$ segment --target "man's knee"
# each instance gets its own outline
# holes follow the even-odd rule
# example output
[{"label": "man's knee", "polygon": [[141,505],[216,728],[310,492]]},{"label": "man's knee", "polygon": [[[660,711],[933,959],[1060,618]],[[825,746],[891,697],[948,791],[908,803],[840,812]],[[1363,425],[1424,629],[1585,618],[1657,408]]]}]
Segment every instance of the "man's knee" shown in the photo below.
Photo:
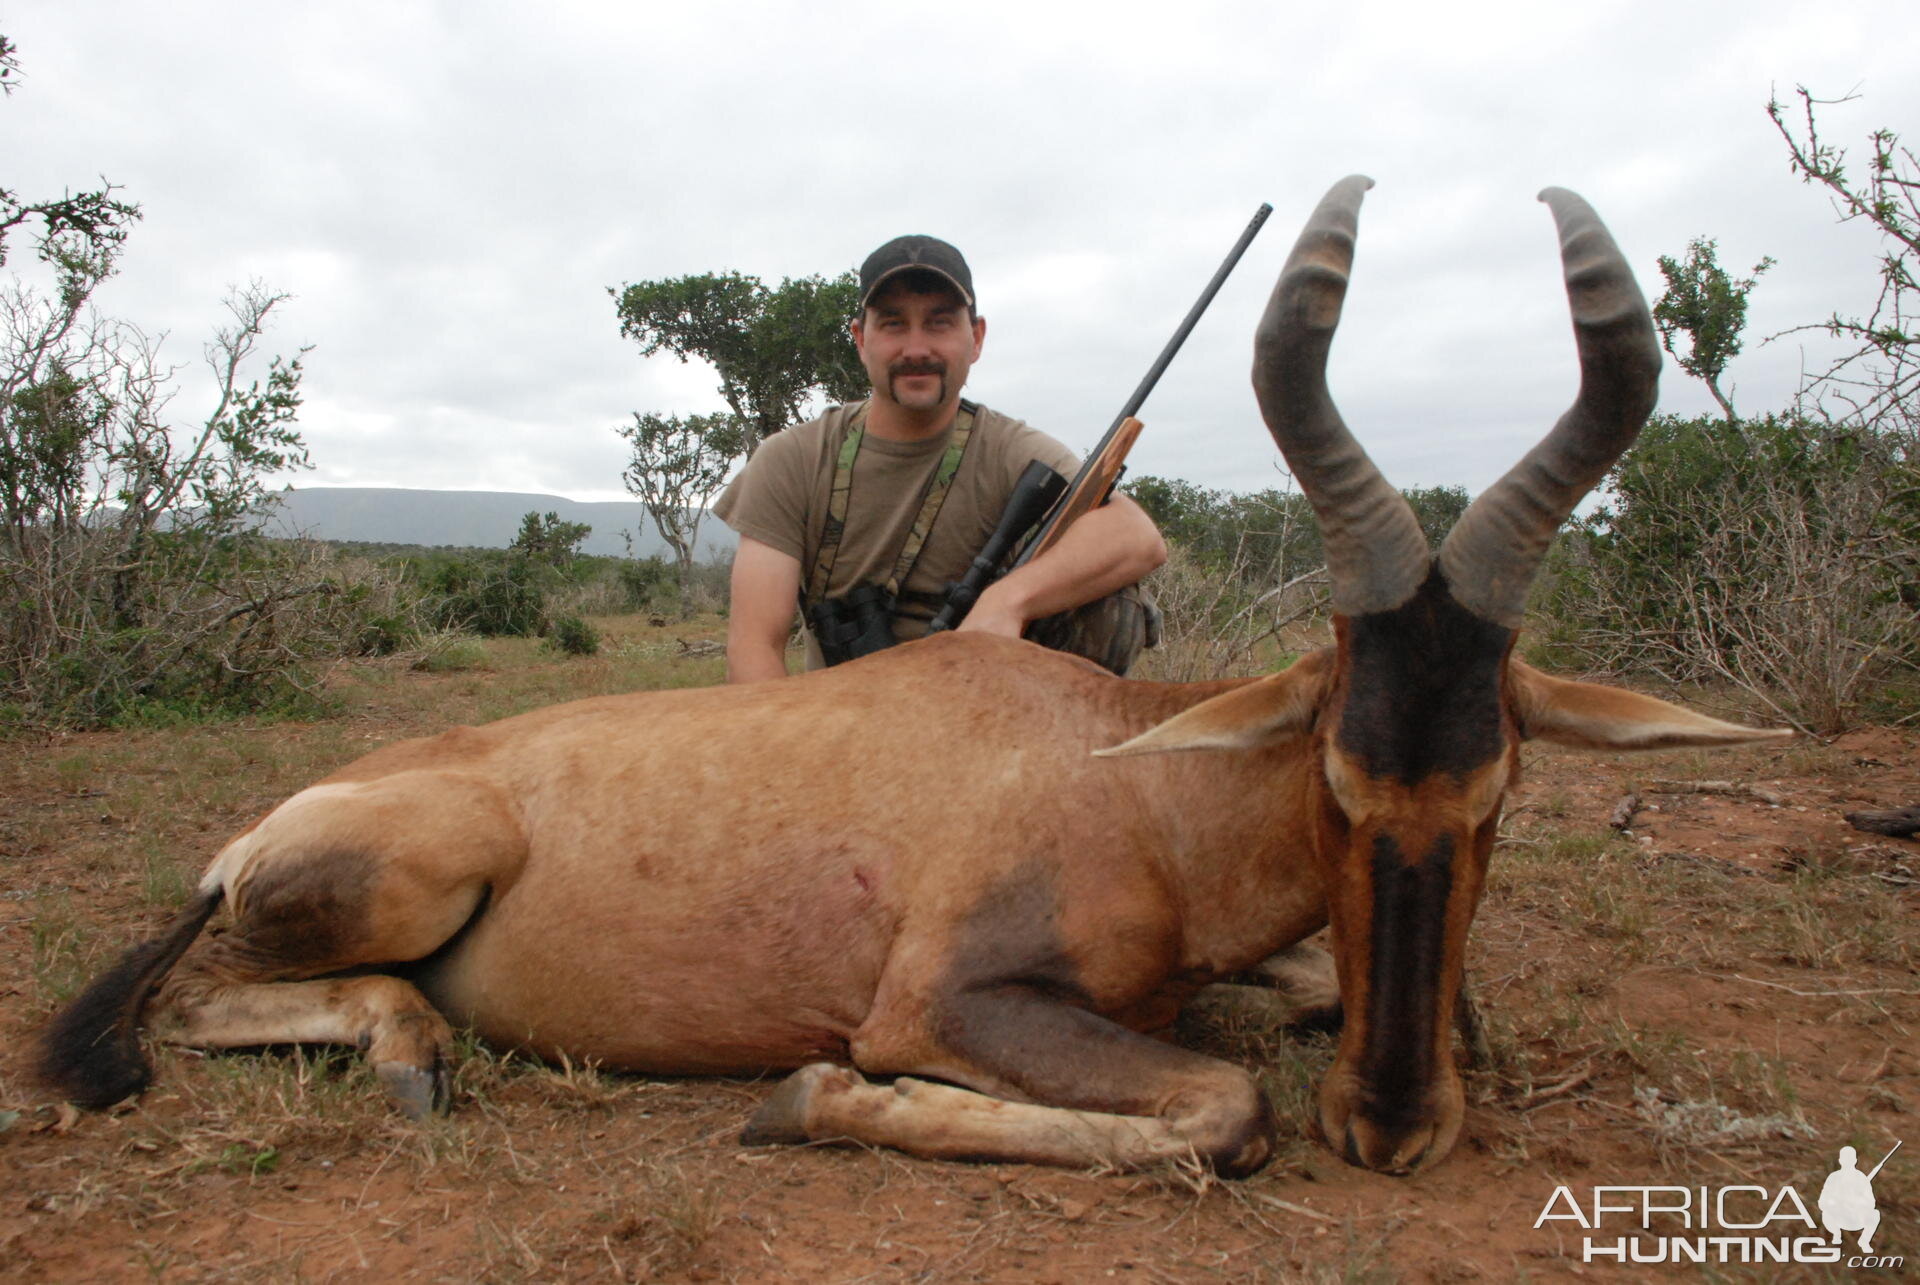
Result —
[{"label": "man's knee", "polygon": [[1159,611],[1150,597],[1136,584],[1067,612],[1036,622],[1027,636],[1046,647],[1085,658],[1123,677],[1143,650],[1159,643]]}]

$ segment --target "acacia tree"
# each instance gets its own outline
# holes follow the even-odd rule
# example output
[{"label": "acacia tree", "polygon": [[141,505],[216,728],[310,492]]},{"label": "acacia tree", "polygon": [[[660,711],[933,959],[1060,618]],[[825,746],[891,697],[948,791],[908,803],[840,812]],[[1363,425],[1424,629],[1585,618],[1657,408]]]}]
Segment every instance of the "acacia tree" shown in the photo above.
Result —
[{"label": "acacia tree", "polygon": [[736,417],[724,414],[667,417],[634,413],[634,422],[615,430],[631,444],[631,461],[622,476],[628,491],[640,499],[660,533],[675,553],[681,618],[692,614],[691,587],[698,532],[708,501],[721,486],[745,448],[746,426]]},{"label": "acacia tree", "polygon": [[542,562],[557,569],[569,568],[579,553],[579,547],[593,531],[590,524],[561,520],[557,512],[549,511],[543,515],[534,510],[524,514],[519,530],[509,548],[532,560]]},{"label": "acacia tree", "polygon": [[1703,381],[1730,424],[1738,419],[1729,396],[1721,388],[1720,379],[1727,365],[1741,351],[1741,332],[1746,324],[1747,298],[1761,275],[1775,263],[1771,257],[1763,257],[1746,279],[1734,279],[1716,263],[1717,241],[1700,236],[1689,243],[1684,260],[1662,255],[1657,262],[1668,285],[1653,305],[1653,315],[1663,345],[1686,372]]},{"label": "acacia tree", "polygon": [[[1820,139],[1816,109],[1852,99],[1820,100],[1798,86],[1802,124],[1790,127],[1783,104],[1770,101],[1768,112],[1788,146],[1793,167],[1805,183],[1827,187],[1843,222],[1863,220],[1880,234],[1880,290],[1871,311],[1863,315],[1832,314],[1820,327],[1837,337],[1853,340],[1857,346],[1814,380],[1810,390],[1817,400],[1829,394],[1849,408],[1847,423],[1865,430],[1884,463],[1887,499],[1863,542],[1872,544],[1878,565],[1889,572],[1915,638],[1920,638],[1920,378],[1920,336],[1913,327],[1920,314],[1920,161],[1892,129],[1880,128],[1870,135],[1871,158],[1864,179],[1848,174],[1846,150]],[[1920,642],[1906,649],[1909,660],[1920,669]]]},{"label": "acacia tree", "polygon": [[740,449],[747,449],[800,421],[816,393],[841,402],[862,396],[868,386],[847,328],[858,302],[858,286],[851,272],[832,279],[815,276],[784,279],[778,287],[768,288],[757,277],[732,271],[634,283],[612,293],[623,335],[640,343],[643,357],[665,350],[685,361],[696,356],[712,364],[720,379],[719,392],[735,419],[749,431]]},{"label": "acacia tree", "polygon": [[789,278],[771,289],[754,276],[729,271],[634,283],[613,291],[622,334],[640,343],[643,357],[666,351],[685,361],[696,357],[711,363],[720,379],[719,392],[731,413],[680,417],[634,414],[634,424],[616,430],[632,444],[632,458],[623,476],[629,491],[639,497],[676,556],[682,616],[691,612],[690,592],[696,536],[704,505],[742,457],[766,439],[800,421],[816,394],[843,401],[863,396],[868,385],[847,327],[859,301],[854,274]]}]

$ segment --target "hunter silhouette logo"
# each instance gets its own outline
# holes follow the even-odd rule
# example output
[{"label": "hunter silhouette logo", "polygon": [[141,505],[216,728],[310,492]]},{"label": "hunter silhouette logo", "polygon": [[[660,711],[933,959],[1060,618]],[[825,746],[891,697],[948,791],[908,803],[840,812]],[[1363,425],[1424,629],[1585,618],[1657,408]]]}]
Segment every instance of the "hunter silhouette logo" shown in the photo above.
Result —
[{"label": "hunter silhouette logo", "polygon": [[1857,1245],[1863,1256],[1872,1254],[1871,1238],[1880,1221],[1871,1181],[1902,1144],[1897,1140],[1895,1146],[1870,1173],[1861,1174],[1856,1166],[1857,1156],[1855,1148],[1846,1145],[1839,1153],[1839,1167],[1827,1179],[1822,1188],[1818,1203],[1823,1225],[1830,1233],[1835,1244],[1841,1241],[1843,1232],[1856,1230],[1860,1233]]},{"label": "hunter silhouette logo", "polygon": [[[1793,1185],[1769,1188],[1748,1183],[1724,1187],[1663,1185],[1593,1187],[1585,1204],[1567,1185],[1556,1186],[1533,1225],[1535,1230],[1560,1221],[1576,1223],[1582,1230],[1581,1262],[1611,1261],[1623,1264],[1833,1263],[1855,1268],[1900,1268],[1905,1258],[1875,1253],[1872,1241],[1882,1222],[1872,1183],[1903,1143],[1897,1141],[1871,1170],[1861,1172],[1855,1147],[1840,1147],[1836,1169],[1827,1176],[1817,1198],[1818,1219]],[[1841,1239],[1855,1232],[1857,1252],[1849,1254]]]}]

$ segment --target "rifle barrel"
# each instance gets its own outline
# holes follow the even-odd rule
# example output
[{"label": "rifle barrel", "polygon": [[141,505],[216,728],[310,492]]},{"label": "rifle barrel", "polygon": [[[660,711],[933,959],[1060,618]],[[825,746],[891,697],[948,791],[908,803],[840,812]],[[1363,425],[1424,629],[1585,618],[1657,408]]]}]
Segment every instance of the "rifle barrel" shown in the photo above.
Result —
[{"label": "rifle barrel", "polygon": [[1262,203],[1249,223],[1157,359],[1116,417],[1108,432],[1112,433],[1127,419],[1135,416],[1238,262],[1273,210],[1270,204]]},{"label": "rifle barrel", "polygon": [[[1015,569],[1026,564],[1051,537],[1057,524],[1084,487],[1091,485],[1094,469],[1129,419],[1135,416],[1274,208],[1269,203],[1262,203],[1199,297],[1102,438],[1091,452],[1057,504],[1013,561]],[[1093,508],[1107,500],[1107,494],[1096,498]],[[1108,481],[1109,492],[1115,482]]]}]

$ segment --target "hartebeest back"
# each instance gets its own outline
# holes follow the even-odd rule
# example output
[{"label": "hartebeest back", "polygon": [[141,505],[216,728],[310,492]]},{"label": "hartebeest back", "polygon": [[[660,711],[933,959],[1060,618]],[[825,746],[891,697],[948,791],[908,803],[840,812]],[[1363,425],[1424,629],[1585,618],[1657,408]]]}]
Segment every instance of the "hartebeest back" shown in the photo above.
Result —
[{"label": "hartebeest back", "polygon": [[[1256,1170],[1271,1153],[1276,1122],[1248,1072],[1150,1038],[1201,985],[1259,966],[1329,923],[1346,1025],[1320,1100],[1319,1129],[1352,1162],[1399,1173],[1444,1157],[1461,1129],[1462,1099],[1448,1028],[1499,813],[1526,737],[1608,748],[1731,744],[1786,735],[1725,724],[1644,696],[1546,677],[1510,656],[1527,590],[1554,530],[1629,442],[1651,408],[1659,356],[1646,306],[1606,231],[1578,197],[1552,190],[1583,372],[1579,399],[1543,443],[1469,509],[1438,555],[1340,420],[1324,381],[1367,179],[1336,185],[1301,234],[1260,324],[1254,379],[1264,417],[1321,520],[1334,587],[1335,644],[1263,679],[1192,685],[1132,683],[1025,643],[968,634],[938,636],[802,679],[580,702],[378,751],[280,805],[222,849],[172,929],[129,955],[56,1020],[42,1045],[45,1076],[74,1100],[105,1105],[148,1082],[137,1030],[144,1007],[164,1039],[208,1048],[317,1039],[360,1043],[399,1104],[417,1114],[445,1097],[450,1017],[503,1044],[640,1071],[709,1072],[797,1068],[748,1125],[748,1142],[855,1139],[933,1156],[1133,1165],[1195,1154],[1231,1175]],[[234,913],[228,932],[195,940],[223,899]]]}]

